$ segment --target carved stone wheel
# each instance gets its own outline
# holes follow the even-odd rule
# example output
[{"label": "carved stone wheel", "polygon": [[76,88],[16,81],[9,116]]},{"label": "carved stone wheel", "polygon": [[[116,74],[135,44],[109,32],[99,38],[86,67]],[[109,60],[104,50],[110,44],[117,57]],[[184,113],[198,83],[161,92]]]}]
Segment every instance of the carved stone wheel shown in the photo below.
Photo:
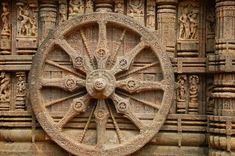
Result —
[{"label": "carved stone wheel", "polygon": [[169,111],[173,96],[174,85],[173,74],[171,64],[166,54],[160,47],[155,36],[145,28],[140,25],[130,18],[119,14],[107,13],[95,13],[75,18],[65,22],[61,25],[45,39],[34,58],[30,75],[30,97],[34,112],[39,122],[48,135],[59,145],[73,154],[85,156],[90,155],[126,155],[135,152],[149,142],[152,138],[159,130],[163,124]]}]

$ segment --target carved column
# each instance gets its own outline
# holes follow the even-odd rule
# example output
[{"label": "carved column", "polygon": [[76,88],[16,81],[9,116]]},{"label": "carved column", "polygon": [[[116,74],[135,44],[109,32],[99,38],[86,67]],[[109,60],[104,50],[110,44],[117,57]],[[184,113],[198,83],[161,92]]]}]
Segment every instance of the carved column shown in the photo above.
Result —
[{"label": "carved column", "polygon": [[40,11],[39,9],[40,15],[40,41],[42,41],[47,35],[49,31],[50,30],[54,28],[56,23],[57,8],[56,3],[55,1],[46,0],[42,0],[44,1],[41,1],[40,6]]},{"label": "carved column", "polygon": [[102,12],[100,11],[107,12],[112,12],[113,8],[113,5],[114,1],[112,0],[95,0],[95,11],[98,12]]},{"label": "carved column", "polygon": [[157,29],[158,29],[160,34],[162,37],[162,43],[166,45],[166,50],[168,53],[170,57],[174,57],[175,48],[176,38],[176,6],[178,2],[178,0],[157,0]]},{"label": "carved column", "polygon": [[209,139],[210,147],[210,155],[234,155],[235,146],[233,142],[235,139],[234,134],[234,130],[235,118],[234,120],[235,112],[235,64],[235,48],[234,50],[235,42],[235,17],[235,0],[216,0],[216,48],[215,54],[213,57],[209,57],[209,70],[215,72],[216,72],[214,79],[214,90],[212,94],[214,101],[215,108],[214,109],[214,116],[210,116],[209,119],[210,123],[209,128],[210,135]]}]

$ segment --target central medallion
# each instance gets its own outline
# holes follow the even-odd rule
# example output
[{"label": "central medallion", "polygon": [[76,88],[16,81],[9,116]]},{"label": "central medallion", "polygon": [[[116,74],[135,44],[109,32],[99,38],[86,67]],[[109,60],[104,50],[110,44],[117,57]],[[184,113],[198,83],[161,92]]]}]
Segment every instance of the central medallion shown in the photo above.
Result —
[{"label": "central medallion", "polygon": [[93,98],[100,99],[106,99],[114,92],[116,79],[115,78],[109,71],[101,69],[98,69],[88,74],[86,81],[86,87],[87,91]]}]

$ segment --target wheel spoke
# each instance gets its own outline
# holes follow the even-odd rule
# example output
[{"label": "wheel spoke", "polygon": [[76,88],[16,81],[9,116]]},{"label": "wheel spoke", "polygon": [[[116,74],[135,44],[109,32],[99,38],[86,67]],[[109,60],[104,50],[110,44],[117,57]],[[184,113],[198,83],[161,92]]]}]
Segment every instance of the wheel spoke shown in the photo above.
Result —
[{"label": "wheel spoke", "polygon": [[97,48],[95,53],[95,57],[97,62],[98,68],[101,69],[105,68],[105,66],[107,62],[107,60],[110,54],[108,49],[107,34],[106,21],[98,21],[99,29],[99,36]]},{"label": "wheel spoke", "polygon": [[128,92],[129,93],[138,93],[143,91],[160,90],[164,90],[165,87],[164,86],[162,82],[150,81],[142,81],[136,80],[132,78],[129,78],[129,79],[117,81],[116,83],[116,87],[124,90]]},{"label": "wheel spoke", "polygon": [[139,102],[143,104],[151,107],[158,110],[160,109],[160,106],[155,104],[156,103],[147,102],[149,101],[142,100],[130,95],[128,95],[122,92],[117,92],[120,94],[128,97],[135,101]]},{"label": "wheel spoke", "polygon": [[91,69],[86,69],[84,68],[88,66],[85,65],[86,61],[84,59],[84,57],[82,56],[80,51],[76,50],[72,47],[69,44],[65,39],[56,39],[55,42],[55,44],[61,47],[70,57],[73,63],[74,68],[75,68],[83,72],[83,73],[91,71],[89,70]]},{"label": "wheel spoke", "polygon": [[97,147],[102,148],[103,144],[104,145],[106,137],[105,138],[106,128],[107,122],[109,117],[109,113],[108,109],[104,100],[98,100],[98,102],[94,113],[95,117],[95,119],[97,127]]},{"label": "wheel spoke", "polygon": [[108,106],[108,110],[109,108],[110,115],[113,121],[114,127],[115,127],[119,142],[119,143],[123,143],[124,142],[124,138],[121,133],[120,129],[116,120],[114,116],[111,108],[109,104]]},{"label": "wheel spoke", "polygon": [[85,80],[83,80],[74,76],[70,75],[71,76],[66,76],[62,78],[54,78],[50,79],[42,78],[41,81],[41,85],[45,87],[54,87],[61,88],[68,91],[72,92],[76,90],[85,86]]},{"label": "wheel spoke", "polygon": [[90,124],[93,113],[94,113],[95,108],[94,105],[90,114],[87,122],[85,126],[82,134],[79,140],[80,143],[82,143],[85,137],[85,135],[88,129],[89,124]]},{"label": "wheel spoke", "polygon": [[120,96],[115,93],[113,94],[112,94],[111,98],[113,101],[116,109],[118,113],[125,115],[123,116],[125,117],[132,121],[136,126],[138,129],[139,127],[140,132],[146,127],[141,121],[141,120],[136,117],[132,111],[130,107],[130,103],[129,100],[124,98]]},{"label": "wheel spoke", "polygon": [[109,61],[110,59],[109,65],[110,67],[114,65],[117,58],[117,55],[120,49],[126,34],[127,30],[128,29],[124,29],[118,43],[118,45],[113,54],[111,55]]},{"label": "wheel spoke", "polygon": [[120,57],[118,57],[117,61],[112,69],[112,71],[115,75],[116,74],[123,71],[129,70],[130,67],[134,60],[134,59],[144,48],[149,47],[149,46],[146,41],[142,40],[144,41],[139,42],[132,50],[125,55]]},{"label": "wheel spoke", "polygon": [[150,64],[144,65],[144,66],[130,71],[126,73],[122,74],[119,76],[117,76],[117,79],[122,79],[120,78],[126,77],[130,75],[138,72],[146,69],[154,66],[158,64],[159,63],[155,62]]},{"label": "wheel spoke", "polygon": [[80,34],[82,38],[82,40],[86,50],[88,58],[89,58],[89,63],[90,61],[91,67],[88,63],[90,69],[92,69],[90,70],[94,69],[95,65],[94,61],[94,57],[91,52],[90,48],[89,48],[87,40],[83,30],[80,30]]},{"label": "wheel spoke", "polygon": [[87,108],[90,98],[91,97],[87,94],[82,97],[74,99],[69,109],[61,120],[57,123],[57,126],[61,131],[63,127],[71,120],[76,116],[83,112],[85,112]]},{"label": "wheel spoke", "polygon": [[54,66],[68,72],[74,75],[79,77],[83,77],[84,79],[84,75],[79,74],[76,72],[75,72],[72,70],[57,63],[51,60],[46,60],[46,63],[50,65]]},{"label": "wheel spoke", "polygon": [[53,105],[56,104],[60,103],[69,99],[73,98],[77,96],[80,96],[86,92],[84,91],[82,92],[80,92],[69,96],[65,97],[55,100],[49,102],[45,104],[45,107],[48,107]]}]

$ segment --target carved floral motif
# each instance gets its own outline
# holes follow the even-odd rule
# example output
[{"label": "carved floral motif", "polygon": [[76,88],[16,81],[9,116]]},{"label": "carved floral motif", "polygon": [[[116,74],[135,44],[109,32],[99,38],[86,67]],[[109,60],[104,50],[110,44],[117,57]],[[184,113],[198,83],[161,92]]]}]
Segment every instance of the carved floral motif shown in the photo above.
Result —
[{"label": "carved floral motif", "polygon": [[115,12],[118,13],[124,14],[124,0],[116,0],[115,3]]}]

